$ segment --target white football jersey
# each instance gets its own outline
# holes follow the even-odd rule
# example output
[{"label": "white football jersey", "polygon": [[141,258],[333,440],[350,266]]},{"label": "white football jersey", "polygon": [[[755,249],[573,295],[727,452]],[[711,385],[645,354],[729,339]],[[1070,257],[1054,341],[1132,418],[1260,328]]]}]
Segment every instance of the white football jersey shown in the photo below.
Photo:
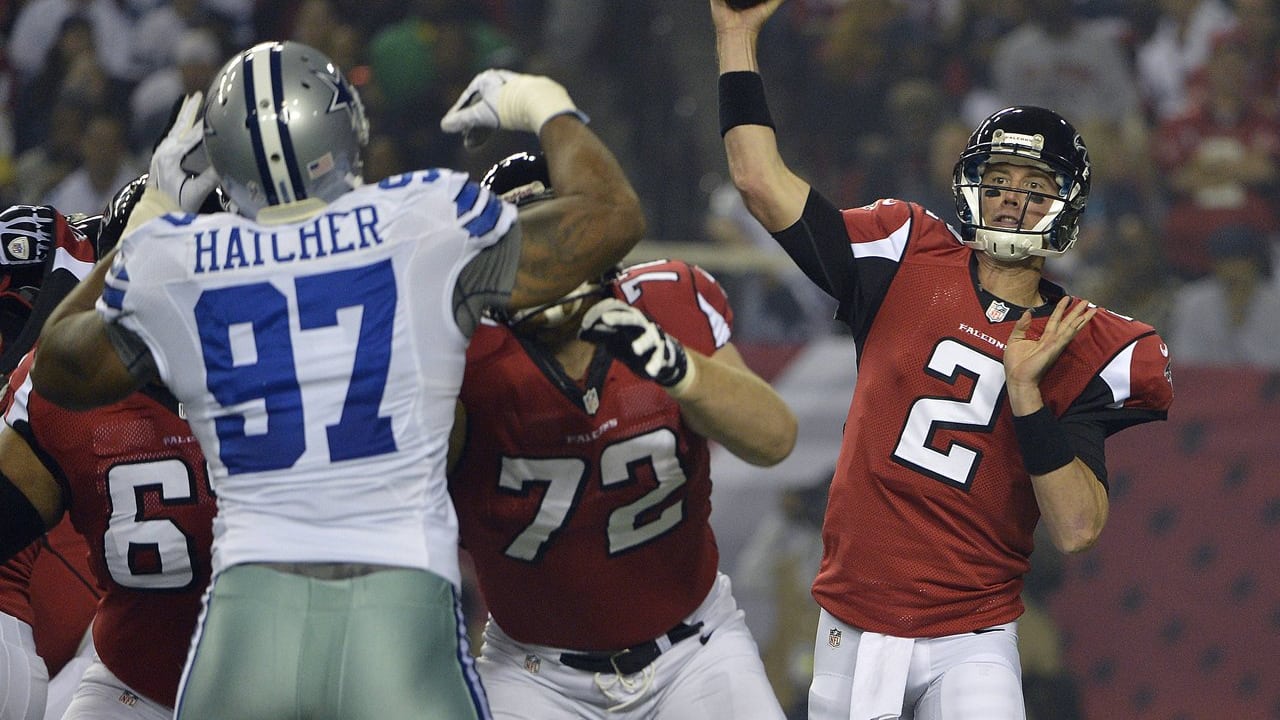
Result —
[{"label": "white football jersey", "polygon": [[182,403],[207,458],[219,508],[215,529],[213,572],[244,562],[361,562],[427,569],[459,584],[456,544],[457,523],[445,484],[446,452],[469,339],[456,320],[455,286],[462,268],[485,248],[497,243],[515,222],[516,209],[455,171],[432,169],[398,176],[353,190],[302,222],[266,226],[235,214],[193,215],[173,214],[152,220],[125,237],[96,307],[108,323],[118,323],[146,343],[163,380]]}]

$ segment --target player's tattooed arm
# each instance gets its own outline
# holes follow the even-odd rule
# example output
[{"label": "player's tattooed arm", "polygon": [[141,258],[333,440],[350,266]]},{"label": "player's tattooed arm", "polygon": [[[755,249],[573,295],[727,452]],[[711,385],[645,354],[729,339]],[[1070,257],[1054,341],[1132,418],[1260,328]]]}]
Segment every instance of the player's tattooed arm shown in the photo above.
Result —
[{"label": "player's tattooed arm", "polygon": [[614,156],[593,132],[574,115],[560,115],[543,124],[540,137],[556,197],[549,201],[533,204],[522,210],[520,216],[523,239],[519,268],[509,307],[517,309],[552,301],[566,294],[583,281],[596,278],[621,260],[644,235],[646,225],[639,199]]}]

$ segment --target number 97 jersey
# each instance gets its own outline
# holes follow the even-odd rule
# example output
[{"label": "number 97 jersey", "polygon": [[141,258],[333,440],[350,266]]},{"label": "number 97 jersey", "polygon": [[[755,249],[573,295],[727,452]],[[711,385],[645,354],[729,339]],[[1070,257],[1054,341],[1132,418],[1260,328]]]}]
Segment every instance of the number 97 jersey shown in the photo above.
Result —
[{"label": "number 97 jersey", "polygon": [[[448,501],[444,465],[470,328],[461,312],[457,284],[464,268],[484,249],[498,244],[516,221],[516,208],[453,170],[425,170],[397,176],[352,190],[305,219],[268,225],[234,214],[168,215],[152,220],[125,237],[97,307],[103,318],[145,342],[164,382],[182,402],[208,459],[219,506],[214,572],[245,562],[356,562],[428,570],[458,584],[456,521]],[[467,291],[496,296],[505,288],[467,287]]]},{"label": "number 97 jersey", "polygon": [[[711,484],[707,441],[683,422],[678,404],[658,384],[640,378],[598,346],[582,381],[568,377],[549,349],[520,339],[505,325],[486,323],[473,337],[461,397],[466,410],[466,446],[449,484],[459,516],[462,543],[474,561],[481,591],[493,619],[507,634],[521,642],[580,650],[619,649],[663,635],[699,606],[708,593],[718,567],[718,554],[709,521]],[[689,348],[710,356],[729,341],[732,315],[722,288],[705,272],[680,262],[659,262],[630,267],[612,285],[615,296],[639,308]]]}]

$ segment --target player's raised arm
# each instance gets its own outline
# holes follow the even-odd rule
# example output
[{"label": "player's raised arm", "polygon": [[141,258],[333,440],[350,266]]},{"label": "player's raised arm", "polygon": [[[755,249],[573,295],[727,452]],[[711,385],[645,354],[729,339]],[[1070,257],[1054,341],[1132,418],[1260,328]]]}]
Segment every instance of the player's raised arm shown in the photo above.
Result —
[{"label": "player's raised arm", "polygon": [[768,109],[756,54],[758,36],[765,21],[778,9],[783,0],[771,0],[740,11],[730,8],[724,0],[711,0],[711,10],[716,32],[716,46],[719,63],[720,126],[732,179],[753,216],[770,232],[777,232],[791,226],[800,218],[809,194],[809,185],[786,166],[779,151],[773,122]]},{"label": "player's raised arm", "polygon": [[641,377],[659,383],[679,403],[684,419],[698,434],[715,441],[746,462],[761,466],[775,465],[786,458],[794,447],[797,433],[797,418],[778,393],[761,378],[748,368],[734,345],[727,343],[710,356],[688,349],[640,310],[617,299],[609,298],[596,303],[583,317],[580,338],[607,346],[613,356]]},{"label": "player's raised arm", "polygon": [[142,382],[130,374],[128,366],[112,345],[104,322],[94,310],[94,304],[102,292],[105,279],[115,255],[114,251],[100,261],[85,279],[68,294],[50,316],[41,333],[31,374],[34,385],[40,393],[55,403],[73,409],[85,409],[120,400],[138,388]]},{"label": "player's raised arm", "polygon": [[36,389],[49,400],[72,409],[86,409],[121,400],[142,385],[152,369],[149,353],[140,343],[118,346],[112,342],[104,319],[93,309],[107,282],[107,277],[118,250],[115,245],[123,235],[132,232],[138,225],[167,211],[195,210],[216,184],[216,175],[209,169],[194,179],[181,169],[182,160],[199,145],[198,110],[202,101],[201,92],[185,97],[172,127],[153,152],[147,175],[121,187],[106,209],[98,241],[112,246],[83,280],[54,308],[41,332],[31,376]]},{"label": "player's raised arm", "polygon": [[509,303],[511,309],[529,307],[559,299],[583,281],[599,277],[607,268],[617,264],[645,233],[645,219],[637,195],[611,152],[586,125],[586,116],[578,110],[564,88],[549,78],[490,69],[477,76],[440,123],[445,131],[466,133],[496,129],[532,132],[538,134],[556,192],[556,198],[521,212],[520,221],[523,238],[518,273]]}]

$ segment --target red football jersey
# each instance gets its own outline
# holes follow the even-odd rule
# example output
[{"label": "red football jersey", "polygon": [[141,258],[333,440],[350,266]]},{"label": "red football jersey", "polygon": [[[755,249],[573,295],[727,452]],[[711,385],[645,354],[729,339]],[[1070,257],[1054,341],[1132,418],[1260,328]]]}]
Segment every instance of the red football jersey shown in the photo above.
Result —
[{"label": "red football jersey", "polygon": [[[662,635],[691,613],[704,599],[717,573],[718,552],[709,522],[711,489],[708,442],[683,423],[678,405],[658,384],[641,379],[599,347],[581,384],[567,377],[551,353],[520,341],[506,326],[485,322],[472,339],[460,398],[467,410],[467,445],[449,484],[460,520],[461,542],[473,557],[483,598],[496,622],[517,641],[581,650],[618,650]],[[729,341],[732,317],[724,291],[709,274],[683,263],[663,261],[630,267],[613,285],[615,295],[641,309],[687,347],[710,356]]]},{"label": "red football jersey", "polygon": [[44,661],[50,676],[55,675],[76,654],[93,617],[100,593],[88,569],[87,548],[84,540],[71,526],[70,520],[65,518],[58,525],[0,567],[0,611],[21,620],[32,627],[36,652]]},{"label": "red football jersey", "polygon": [[172,399],[162,390],[142,390],[115,404],[85,412],[67,411],[34,393],[27,375],[30,355],[14,373],[13,383],[22,383],[6,416],[7,422],[24,436],[63,485],[71,521],[88,542],[91,571],[104,590],[93,625],[95,648],[104,665],[137,692],[172,707],[210,572],[210,551],[215,503],[208,481],[203,453]]},{"label": "red football jersey", "polygon": [[34,634],[37,652],[44,660],[51,677],[61,670],[77,653],[96,611],[101,592],[89,567],[89,555],[86,540],[74,529],[70,517],[65,517],[38,542],[39,550],[28,584],[32,609],[35,617]]},{"label": "red football jersey", "polygon": [[30,602],[29,582],[34,564],[40,547],[38,543],[34,543],[15,555],[7,562],[0,565],[0,613],[5,613],[29,625],[34,625],[35,618]]},{"label": "red football jersey", "polygon": [[[47,534],[0,568],[0,610],[32,625],[37,651],[44,661],[51,676],[57,673],[76,653],[95,611],[99,594],[87,567],[86,546],[82,537],[72,529],[69,520],[64,519]],[[28,284],[41,286],[44,298],[59,297],[92,268],[95,254],[93,242],[69,224],[63,214],[54,211],[53,246],[43,265],[7,268],[0,285],[9,289],[0,294],[10,295],[16,287]],[[0,365],[17,364],[35,339],[39,327],[29,322],[18,332],[14,332],[0,342]],[[8,407],[14,388],[5,382],[0,409]],[[56,287],[59,295],[49,295],[49,287]]]},{"label": "red football jersey", "polygon": [[[841,620],[865,630],[909,637],[930,637],[965,632],[1013,620],[1021,614],[1022,575],[1028,568],[1039,511],[1012,427],[1002,362],[1004,346],[1021,312],[984,293],[976,282],[973,254],[943,221],[912,204],[889,200],[842,213],[856,263],[869,272],[895,262],[890,282],[864,284],[858,297],[844,300],[853,326],[866,332],[859,346],[858,377],[823,526],[824,557],[812,590],[818,602]],[[1057,416],[1085,412],[1112,430],[1163,417],[1172,399],[1167,349],[1151,326],[1103,310],[1071,343],[1042,383],[1046,403]],[[1041,289],[1052,301],[1032,322],[1031,337],[1042,331],[1058,287],[1046,282]]]}]

